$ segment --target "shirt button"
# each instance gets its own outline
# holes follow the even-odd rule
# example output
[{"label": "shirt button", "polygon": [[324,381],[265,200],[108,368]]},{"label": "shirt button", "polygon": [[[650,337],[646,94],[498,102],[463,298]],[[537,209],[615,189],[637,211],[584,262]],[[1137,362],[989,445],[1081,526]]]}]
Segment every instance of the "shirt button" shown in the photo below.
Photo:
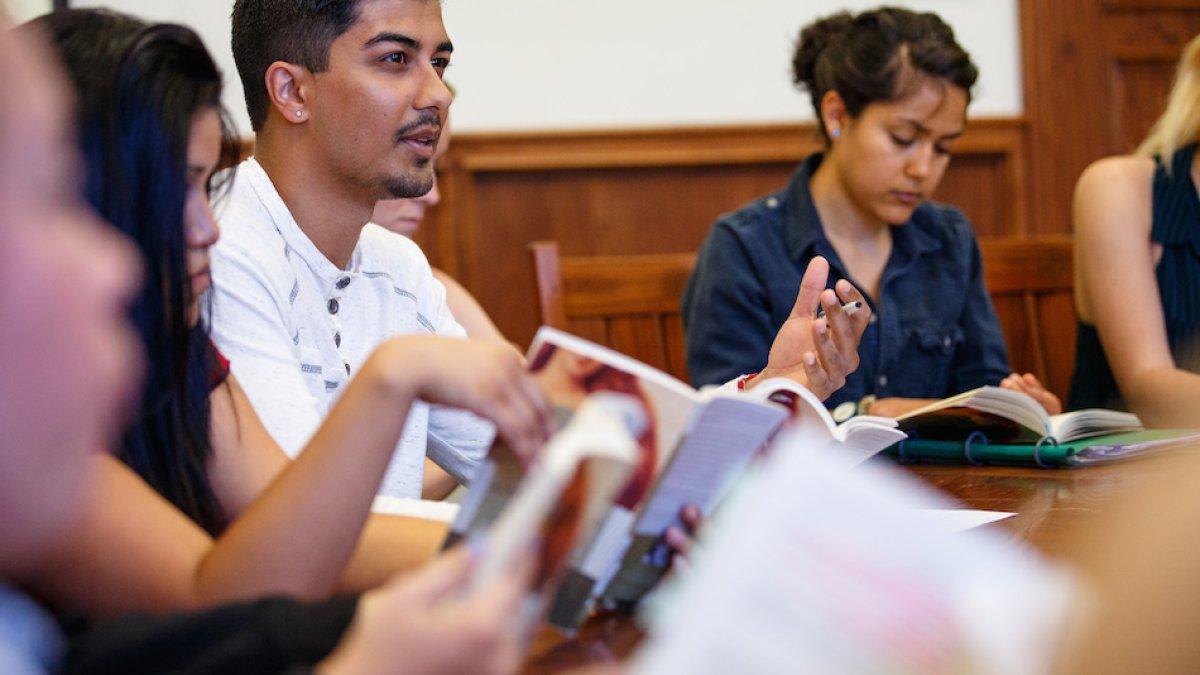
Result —
[{"label": "shirt button", "polygon": [[339,310],[340,306],[338,300],[336,298],[328,300],[327,307],[330,314],[337,314]]},{"label": "shirt button", "polygon": [[351,375],[351,367],[349,363],[344,361],[344,365],[347,375]]},{"label": "shirt button", "polygon": [[336,282],[336,288],[340,290],[346,288],[351,282],[351,277],[343,277]]},{"label": "shirt button", "polygon": [[943,345],[947,348],[951,347],[952,343],[952,339],[950,336],[946,336],[943,341]]},{"label": "shirt button", "polygon": [[340,347],[342,339],[341,338],[340,332],[336,333],[335,332],[334,338],[335,346]]},{"label": "shirt button", "polygon": [[879,387],[882,388],[887,386],[888,380],[887,375],[880,375],[877,381]]}]

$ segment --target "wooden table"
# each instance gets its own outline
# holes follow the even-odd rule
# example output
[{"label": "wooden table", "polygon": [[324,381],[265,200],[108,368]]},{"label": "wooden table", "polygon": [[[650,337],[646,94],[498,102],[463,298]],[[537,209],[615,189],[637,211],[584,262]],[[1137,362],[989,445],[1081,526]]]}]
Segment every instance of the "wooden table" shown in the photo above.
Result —
[{"label": "wooden table", "polygon": [[[1015,516],[988,526],[1030,544],[1049,556],[1070,563],[1078,554],[1078,535],[1097,517],[1107,512],[1118,496],[1129,489],[1175,468],[1174,456],[1169,455],[1083,469],[1040,469],[956,466],[913,466],[905,467],[929,483],[974,509],[1015,512]],[[630,655],[643,636],[629,616],[610,613],[593,617],[574,639],[567,639],[549,630],[543,632],[535,642],[524,673],[551,673],[585,665],[617,662]]]}]

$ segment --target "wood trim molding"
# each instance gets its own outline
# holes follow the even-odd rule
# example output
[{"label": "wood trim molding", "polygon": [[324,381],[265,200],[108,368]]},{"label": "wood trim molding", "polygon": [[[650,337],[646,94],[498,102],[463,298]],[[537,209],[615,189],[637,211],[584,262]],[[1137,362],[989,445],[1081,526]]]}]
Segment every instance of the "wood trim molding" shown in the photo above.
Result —
[{"label": "wood trim molding", "polygon": [[[455,135],[453,144],[439,165],[443,173],[471,173],[495,171],[533,171],[610,168],[724,165],[795,162],[822,147],[815,124],[766,124],[747,126],[593,130],[562,132],[541,132],[467,133]],[[1025,126],[1023,118],[981,118],[971,120],[963,137],[956,142],[955,152],[959,154],[1017,154]],[[239,140],[236,150],[239,161],[252,155],[254,140],[249,137]]]},{"label": "wood trim molding", "polygon": [[[804,124],[769,124],[740,126],[538,132],[470,133],[456,135],[452,146],[441,164],[444,170],[472,172],[718,165],[794,162],[822,146],[815,124]],[[956,152],[974,154],[1012,151],[1012,142],[1023,134],[1024,122],[1021,118],[982,118],[970,120],[965,135],[956,143]]]},{"label": "wood trim molding", "polygon": [[1165,63],[1173,65],[1180,59],[1180,50],[1172,45],[1148,44],[1139,44],[1135,45],[1123,45],[1113,50],[1114,61],[1121,64],[1130,63]]},{"label": "wood trim molding", "polygon": [[1132,11],[1194,10],[1196,6],[1196,0],[1103,0],[1103,5],[1106,9]]}]

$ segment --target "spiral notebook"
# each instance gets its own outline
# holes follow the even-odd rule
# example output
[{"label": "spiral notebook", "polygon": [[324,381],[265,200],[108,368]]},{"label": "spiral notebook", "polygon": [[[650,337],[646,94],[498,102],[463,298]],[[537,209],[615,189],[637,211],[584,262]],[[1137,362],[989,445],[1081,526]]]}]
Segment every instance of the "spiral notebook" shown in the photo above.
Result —
[{"label": "spiral notebook", "polygon": [[1200,430],[1194,429],[1170,430],[1146,430],[1097,436],[1060,443],[1048,437],[1033,443],[993,443],[983,432],[977,431],[962,440],[945,440],[909,438],[889,448],[886,453],[902,461],[963,464],[1033,466],[1046,468],[1063,467],[1080,467],[1115,462],[1200,443]]}]

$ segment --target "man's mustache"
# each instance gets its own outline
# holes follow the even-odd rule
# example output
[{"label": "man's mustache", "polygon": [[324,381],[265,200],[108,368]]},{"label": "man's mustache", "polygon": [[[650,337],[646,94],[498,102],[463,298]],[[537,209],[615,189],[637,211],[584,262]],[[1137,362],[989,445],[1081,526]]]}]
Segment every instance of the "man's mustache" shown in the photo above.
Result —
[{"label": "man's mustache", "polygon": [[435,127],[437,133],[440,137],[442,127],[440,117],[435,114],[423,114],[422,116],[400,128],[394,135],[394,140],[397,145],[401,143],[406,137],[417,131],[430,126]]}]

